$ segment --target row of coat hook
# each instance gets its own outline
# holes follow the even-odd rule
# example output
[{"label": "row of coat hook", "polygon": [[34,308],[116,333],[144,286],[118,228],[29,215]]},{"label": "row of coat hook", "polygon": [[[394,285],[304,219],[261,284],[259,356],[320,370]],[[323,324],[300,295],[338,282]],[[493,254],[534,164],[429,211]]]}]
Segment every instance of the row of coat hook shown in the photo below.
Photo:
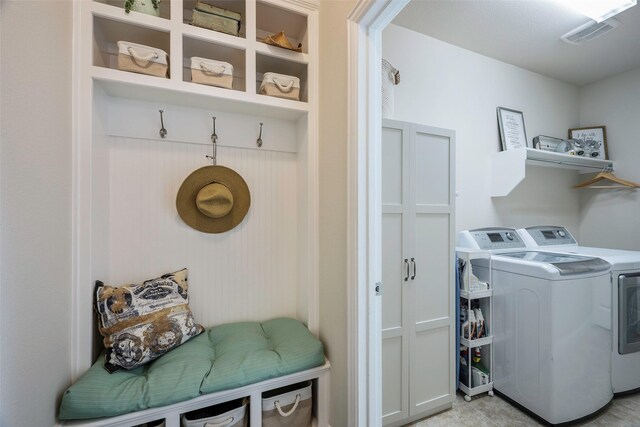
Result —
[{"label": "row of coat hook", "polygon": [[[216,149],[216,145],[218,137],[216,133],[215,126],[216,117],[212,117],[213,121],[213,132],[211,136],[211,139],[214,147],[213,156],[206,156],[212,159],[215,166]],[[164,110],[159,110],[161,123],[161,128],[159,132],[160,137],[164,139],[168,133],[164,126],[163,117]],[[260,128],[259,135],[256,141],[257,147],[262,147],[263,143],[262,136],[263,122],[260,122]]]}]

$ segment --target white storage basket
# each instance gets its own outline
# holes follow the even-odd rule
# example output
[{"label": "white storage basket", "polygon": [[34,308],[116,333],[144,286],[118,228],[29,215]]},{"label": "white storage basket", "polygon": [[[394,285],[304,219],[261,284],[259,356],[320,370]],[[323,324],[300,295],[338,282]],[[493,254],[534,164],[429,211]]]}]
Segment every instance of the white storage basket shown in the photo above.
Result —
[{"label": "white storage basket", "polygon": [[233,80],[233,67],[230,63],[198,57],[191,57],[191,70],[192,82],[202,84],[227,88],[232,88]]},{"label": "white storage basket", "polygon": [[163,50],[152,47],[124,41],[118,41],[118,69],[122,70],[162,77],[168,77],[168,59],[167,54]]},{"label": "white storage basket", "polygon": [[181,420],[182,427],[248,427],[248,420],[247,407],[249,402],[248,398],[244,398],[189,412],[182,415]]},{"label": "white storage basket", "polygon": [[260,93],[265,95],[289,99],[295,100],[299,100],[300,92],[300,80],[298,77],[268,72],[264,73],[262,82],[260,88]]},{"label": "white storage basket", "polygon": [[311,425],[312,417],[312,386],[310,382],[304,382],[277,389],[263,394],[262,403],[262,427],[307,427]]}]

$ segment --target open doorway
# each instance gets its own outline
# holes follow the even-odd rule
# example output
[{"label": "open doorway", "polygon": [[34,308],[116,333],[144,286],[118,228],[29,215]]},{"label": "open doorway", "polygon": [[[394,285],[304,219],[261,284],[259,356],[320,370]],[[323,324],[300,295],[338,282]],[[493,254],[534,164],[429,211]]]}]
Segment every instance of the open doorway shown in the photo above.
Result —
[{"label": "open doorway", "polygon": [[[460,163],[465,166],[458,182],[460,193],[458,231],[495,225],[522,227],[539,223],[562,223],[578,231],[584,241],[598,242],[606,239],[611,246],[617,243],[610,239],[601,228],[592,225],[605,209],[605,192],[580,194],[571,188],[578,178],[577,172],[557,168],[523,167],[523,183],[508,197],[499,194],[492,179],[492,159],[501,155],[497,133],[495,108],[500,105],[525,111],[529,144],[535,135],[550,135],[566,137],[568,128],[607,124],[607,133],[615,127],[620,136],[610,154],[620,160],[623,152],[633,155],[631,144],[627,144],[630,126],[620,116],[605,110],[621,103],[613,101],[614,95],[621,99],[628,91],[622,90],[625,79],[629,81],[637,74],[622,75],[616,79],[601,76],[603,83],[572,83],[526,66],[498,60],[486,53],[479,55],[467,46],[465,55],[456,55],[457,66],[445,71],[451,74],[442,90],[466,79],[467,85],[458,84],[455,91],[448,95],[452,102],[464,99],[455,106],[457,115],[439,105],[438,113],[459,124],[459,140],[472,141],[458,151]],[[379,259],[381,243],[377,228],[380,184],[374,170],[380,162],[378,144],[381,124],[375,116],[380,109],[378,90],[380,51],[381,22],[389,23],[391,16],[385,14],[394,2],[374,2],[370,7],[360,3],[351,18],[350,101],[350,199],[349,226],[350,283],[357,284],[351,295],[351,366],[353,370],[352,389],[358,391],[358,384],[364,384],[368,394],[356,393],[355,419],[377,420],[376,369],[380,362],[367,348],[374,347],[380,320],[378,303],[373,293],[380,274],[373,260]],[[623,228],[612,225],[606,229],[631,248],[632,243],[623,233]],[[532,44],[514,44],[515,53],[525,52],[531,58]],[[636,173],[621,161],[616,164],[616,169],[632,177]],[[559,41],[562,31],[552,42],[568,52],[577,52]],[[566,26],[565,33],[587,19],[578,15],[568,18],[576,20],[575,25]],[[556,7],[550,2],[529,2],[530,6]],[[451,19],[439,19],[441,25],[451,27]],[[608,48],[607,54],[622,50],[614,45]],[[592,70],[596,67],[573,67],[576,71]],[[521,33],[528,27],[512,22]],[[415,114],[428,115],[427,111],[414,108]],[[405,44],[407,50],[417,53],[414,45]],[[531,13],[522,15],[528,19],[542,14]],[[615,201],[622,206],[627,199],[619,197]],[[565,61],[548,61],[556,65],[569,63]],[[501,2],[502,12],[506,13],[507,5]],[[481,60],[485,67],[474,67]],[[451,17],[452,13],[443,13],[443,17]],[[490,78],[493,84],[482,84]],[[486,46],[496,47],[493,41]],[[540,26],[532,26],[537,33]],[[448,5],[454,2],[439,2]],[[618,91],[608,90],[610,86]]]},{"label": "open doorway", "polygon": [[[454,359],[448,348],[453,346],[454,337],[452,311],[449,307],[454,298],[448,295],[452,288],[448,286],[452,276],[449,260],[441,266],[442,273],[447,277],[443,296],[446,315],[428,319],[412,315],[410,321],[399,322],[411,326],[409,333],[401,327],[392,327],[382,330],[383,317],[381,292],[385,292],[383,281],[383,199],[382,176],[383,128],[381,94],[382,35],[384,30],[410,1],[389,1],[359,2],[349,19],[349,190],[348,249],[349,283],[358,285],[349,287],[349,358],[350,376],[349,425],[375,426],[380,425],[397,425],[421,418],[451,405],[455,391],[453,376],[448,374],[442,375],[444,392],[418,401],[408,396],[414,396],[431,394],[425,389],[423,394],[410,384],[411,368],[416,366],[415,357],[410,357],[407,342],[428,347],[423,337],[437,334],[438,344],[447,347],[447,353],[440,359],[449,366],[448,372],[455,369],[450,361]],[[387,360],[403,354],[403,361],[391,369],[404,379],[392,393],[403,394],[398,400],[400,408],[383,408],[382,387],[383,359]],[[418,259],[406,255],[407,268],[413,267],[411,278],[407,277],[406,285],[394,283],[394,287],[413,288],[412,298],[419,298],[414,280]],[[411,143],[426,136],[432,137],[442,129],[416,127]],[[453,176],[453,154],[447,152],[447,166],[446,177]],[[447,141],[446,151],[452,149],[453,132],[445,133],[437,137]],[[448,187],[446,197],[450,201],[454,200],[453,187]],[[439,217],[451,223],[452,212],[443,213]],[[452,249],[453,240],[446,230],[447,247]],[[383,335],[396,342],[383,347]],[[419,379],[415,374],[414,385],[428,383]],[[421,224],[435,224],[428,219]],[[386,371],[389,380],[395,375]],[[423,352],[426,358],[434,355]],[[414,224],[419,216],[413,215]],[[451,251],[444,249],[446,257]],[[428,215],[435,212],[421,212]],[[420,277],[426,277],[424,270]],[[405,303],[409,302],[404,294]]]},{"label": "open doorway", "polygon": [[348,152],[348,241],[349,329],[348,335],[349,353],[349,426],[382,426],[381,385],[381,301],[376,288],[381,282],[381,267],[379,262],[381,254],[381,186],[380,146],[382,125],[381,106],[381,67],[382,31],[405,6],[410,0],[380,0],[370,1],[360,0],[348,18],[349,35]]}]

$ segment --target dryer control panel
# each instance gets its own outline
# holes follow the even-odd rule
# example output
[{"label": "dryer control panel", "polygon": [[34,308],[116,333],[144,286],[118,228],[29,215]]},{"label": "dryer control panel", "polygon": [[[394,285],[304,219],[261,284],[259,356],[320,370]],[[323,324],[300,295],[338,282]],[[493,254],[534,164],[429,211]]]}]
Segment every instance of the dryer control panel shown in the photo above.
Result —
[{"label": "dryer control panel", "polygon": [[565,227],[557,226],[537,226],[533,227],[528,227],[524,229],[524,232],[528,234],[535,242],[538,247],[562,245],[577,245],[577,242]]},{"label": "dryer control panel", "polygon": [[465,231],[460,232],[458,239],[458,247],[470,249],[495,250],[509,249],[526,248],[525,244],[515,229],[507,228],[485,228]]}]

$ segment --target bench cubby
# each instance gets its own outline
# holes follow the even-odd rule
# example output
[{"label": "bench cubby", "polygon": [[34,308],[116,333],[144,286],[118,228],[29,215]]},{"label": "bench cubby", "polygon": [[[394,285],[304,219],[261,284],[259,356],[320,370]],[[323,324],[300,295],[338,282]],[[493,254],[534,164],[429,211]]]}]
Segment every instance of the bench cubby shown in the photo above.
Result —
[{"label": "bench cubby", "polygon": [[245,397],[249,397],[249,421],[251,427],[262,427],[262,414],[261,407],[262,393],[288,385],[311,380],[313,387],[313,404],[314,412],[313,425],[319,427],[328,427],[328,400],[330,364],[328,360],[322,366],[230,390],[222,391],[200,396],[191,400],[162,407],[148,409],[118,416],[98,419],[68,421],[63,423],[64,426],[75,427],[130,427],[161,419],[165,420],[165,427],[180,427],[180,416],[186,412]]}]

